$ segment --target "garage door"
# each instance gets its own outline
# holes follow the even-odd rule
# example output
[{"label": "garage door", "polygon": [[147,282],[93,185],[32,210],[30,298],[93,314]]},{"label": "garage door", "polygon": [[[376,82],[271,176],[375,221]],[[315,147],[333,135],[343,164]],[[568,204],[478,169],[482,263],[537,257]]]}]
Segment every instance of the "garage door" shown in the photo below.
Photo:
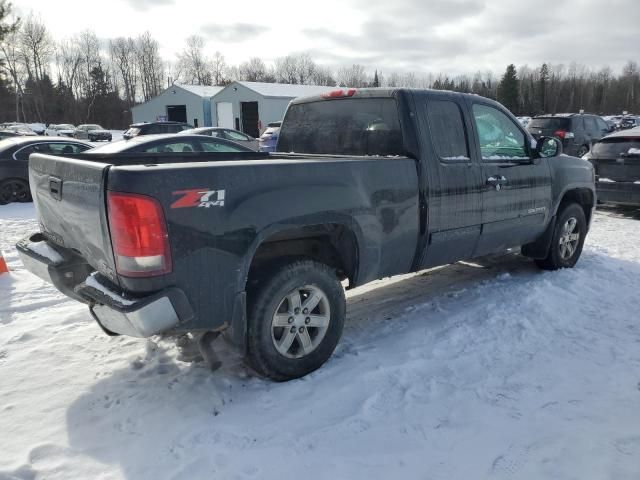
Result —
[{"label": "garage door", "polygon": [[234,127],[233,118],[232,103],[228,102],[216,102],[217,119],[217,123],[218,127],[221,127],[233,129]]}]

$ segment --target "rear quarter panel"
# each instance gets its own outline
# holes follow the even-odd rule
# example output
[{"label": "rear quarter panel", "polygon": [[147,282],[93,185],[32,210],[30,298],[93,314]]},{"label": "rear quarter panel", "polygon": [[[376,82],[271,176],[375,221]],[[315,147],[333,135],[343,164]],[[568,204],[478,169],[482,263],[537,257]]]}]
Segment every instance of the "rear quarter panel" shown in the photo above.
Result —
[{"label": "rear quarter panel", "polygon": [[[182,326],[186,330],[214,328],[230,320],[234,300],[244,289],[253,254],[264,240],[275,233],[301,226],[329,223],[341,224],[350,229],[356,237],[359,251],[359,266],[356,283],[361,284],[379,278],[409,271],[415,252],[418,233],[418,184],[415,161],[407,158],[337,159],[332,158],[319,160],[258,160],[181,165],[114,167],[109,172],[108,189],[146,194],[158,198],[163,206],[168,226],[174,269],[168,280],[185,291],[197,314],[191,324]],[[170,208],[186,194],[180,192],[194,189],[201,192],[224,191],[224,204]],[[121,285],[135,292],[140,286],[136,279],[121,279]],[[212,194],[212,199],[219,198],[218,194]]]}]

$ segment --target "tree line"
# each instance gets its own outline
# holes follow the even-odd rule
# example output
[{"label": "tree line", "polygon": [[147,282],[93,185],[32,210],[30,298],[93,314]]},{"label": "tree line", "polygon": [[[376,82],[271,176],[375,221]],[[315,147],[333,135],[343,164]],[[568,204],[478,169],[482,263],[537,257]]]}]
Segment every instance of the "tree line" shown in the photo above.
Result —
[{"label": "tree line", "polygon": [[441,74],[414,72],[409,73],[373,71],[357,64],[333,68],[319,64],[308,54],[293,54],[278,58],[270,64],[256,56],[236,65],[228,64],[220,50],[209,55],[204,37],[194,35],[187,38],[184,47],[174,60],[160,57],[158,42],[148,31],[138,36],[100,40],[94,32],[87,30],[67,39],[55,40],[40,19],[32,14],[24,19],[13,18],[8,0],[0,0],[0,120],[51,123],[99,123],[108,128],[123,128],[131,122],[131,107],[154,97],[171,84],[225,85],[235,80],[355,87],[406,87],[442,89],[476,94],[498,100],[517,115],[586,111],[605,114],[620,113],[624,111],[640,113],[640,72],[637,62],[630,60],[618,74],[607,66],[596,70],[574,63],[567,65],[545,63],[538,67],[509,65],[499,79],[490,71],[452,76]]}]

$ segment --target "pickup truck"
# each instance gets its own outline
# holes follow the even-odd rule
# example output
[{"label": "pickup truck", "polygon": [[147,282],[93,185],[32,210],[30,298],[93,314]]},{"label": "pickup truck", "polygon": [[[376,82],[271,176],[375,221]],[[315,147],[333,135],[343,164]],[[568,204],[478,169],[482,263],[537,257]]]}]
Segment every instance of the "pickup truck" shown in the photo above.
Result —
[{"label": "pickup truck", "polygon": [[561,146],[556,138],[533,139],[510,112],[496,102],[479,96],[442,91],[399,89],[340,89],[318,96],[292,100],[283,119],[277,152],[146,154],[85,152],[72,158],[35,154],[30,157],[30,184],[41,228],[16,245],[26,268],[51,283],[68,296],[88,304],[92,316],[107,334],[146,337],[153,335],[187,335],[199,341],[205,361],[217,365],[211,344],[220,332],[243,353],[249,366],[262,375],[280,381],[300,377],[320,367],[331,355],[340,338],[346,314],[344,285],[350,289],[378,279],[517,248],[544,269],[573,268],[580,255],[596,202],[593,166],[587,161],[560,154]]}]

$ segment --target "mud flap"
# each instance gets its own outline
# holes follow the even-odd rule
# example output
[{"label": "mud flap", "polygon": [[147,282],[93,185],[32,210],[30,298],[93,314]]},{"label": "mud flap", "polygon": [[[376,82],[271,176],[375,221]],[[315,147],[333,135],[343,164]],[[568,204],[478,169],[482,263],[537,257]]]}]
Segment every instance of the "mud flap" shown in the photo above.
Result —
[{"label": "mud flap", "polygon": [[554,215],[544,233],[534,242],[522,246],[521,253],[525,256],[535,259],[543,259],[547,258],[555,230],[556,220],[556,216]]},{"label": "mud flap", "polygon": [[203,334],[198,341],[198,347],[206,365],[212,371],[219,369],[222,364],[222,362],[215,352],[213,344],[220,334],[220,332],[209,331]]}]

